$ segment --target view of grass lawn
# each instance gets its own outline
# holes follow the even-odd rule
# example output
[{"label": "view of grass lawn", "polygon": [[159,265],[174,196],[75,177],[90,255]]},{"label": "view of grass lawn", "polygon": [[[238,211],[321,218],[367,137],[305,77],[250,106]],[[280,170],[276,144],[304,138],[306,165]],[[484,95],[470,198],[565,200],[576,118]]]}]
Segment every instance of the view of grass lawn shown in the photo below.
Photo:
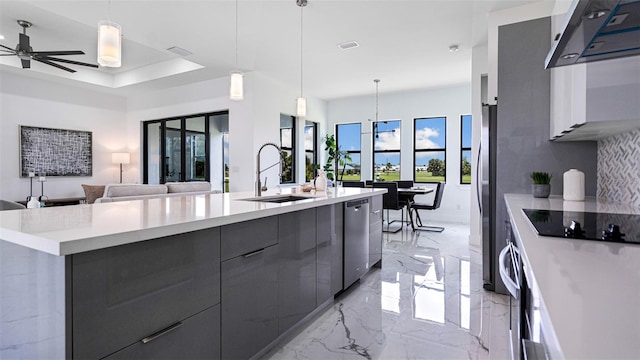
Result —
[{"label": "view of grass lawn", "polygon": [[[423,171],[416,173],[416,183],[436,183],[444,180],[444,176],[432,176],[430,172]],[[399,172],[387,172],[383,173],[379,173],[380,178],[376,177],[376,181],[390,181],[401,180]],[[360,175],[356,174],[345,174],[341,180],[348,181],[360,181],[361,179]],[[470,175],[464,175],[463,178],[464,181],[470,181]]]},{"label": "view of grass lawn", "polygon": [[422,171],[420,172],[416,172],[415,175],[415,182],[418,183],[435,183],[439,182],[444,181],[444,176],[432,176],[430,172]]},{"label": "view of grass lawn", "polygon": [[462,183],[465,184],[470,184],[471,182],[471,175],[462,175]]}]

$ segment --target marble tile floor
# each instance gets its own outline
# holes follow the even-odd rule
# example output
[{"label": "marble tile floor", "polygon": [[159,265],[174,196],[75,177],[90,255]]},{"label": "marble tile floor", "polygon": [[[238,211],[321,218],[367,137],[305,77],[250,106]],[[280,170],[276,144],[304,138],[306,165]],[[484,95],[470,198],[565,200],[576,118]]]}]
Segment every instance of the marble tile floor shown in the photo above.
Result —
[{"label": "marble tile floor", "polygon": [[413,232],[409,229],[393,234],[384,233],[382,269],[373,269],[358,283],[336,298],[334,304],[315,318],[308,326],[297,333],[290,340],[266,354],[262,359],[476,359],[509,359],[508,336],[508,297],[482,290],[481,254],[478,248],[468,246],[469,226],[457,224],[443,224],[446,228],[443,233]]}]

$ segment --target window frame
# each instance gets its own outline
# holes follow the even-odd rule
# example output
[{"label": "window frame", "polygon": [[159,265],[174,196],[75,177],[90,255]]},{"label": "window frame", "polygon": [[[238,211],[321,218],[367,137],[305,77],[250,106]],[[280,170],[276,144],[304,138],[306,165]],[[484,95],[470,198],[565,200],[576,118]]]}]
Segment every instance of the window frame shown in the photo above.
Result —
[{"label": "window frame", "polygon": [[[296,127],[297,118],[294,116],[286,114],[280,114],[281,119],[283,116],[291,118],[292,128],[279,126],[279,132],[280,146],[281,152],[290,151],[292,160],[291,165],[291,179],[286,181],[283,180],[283,176],[282,173],[279,180],[281,184],[289,184],[296,183],[296,131],[297,125]],[[290,148],[282,146],[282,129],[291,129],[291,146]],[[284,166],[283,168],[283,174],[284,172]]]},{"label": "window frame", "polygon": [[[439,152],[444,152],[444,160],[445,166],[444,177],[442,181],[446,182],[447,176],[446,176],[447,149],[447,117],[443,115],[444,116],[419,117],[413,119],[413,172],[412,176],[414,183],[418,183],[416,177],[416,158],[418,153]],[[428,120],[431,119],[444,119],[444,148],[422,149],[416,149],[416,137],[417,131],[416,125],[418,120]],[[432,184],[439,182],[421,182],[419,183]]]},{"label": "window frame", "polygon": [[396,180],[401,180],[401,174],[402,164],[401,151],[402,148],[401,143],[397,150],[376,150],[375,140],[378,133],[377,129],[378,123],[398,122],[399,126],[398,126],[400,133],[400,138],[402,141],[402,136],[401,132],[402,126],[402,119],[394,119],[392,120],[380,120],[372,122],[372,170],[372,175],[371,179],[376,180],[376,163],[375,165],[376,154],[393,153],[398,153],[399,159],[399,164],[398,179]]},{"label": "window frame", "polygon": [[[459,168],[460,176],[459,183],[462,185],[471,185],[471,179],[467,182],[463,182],[463,172],[462,168],[463,158],[463,151],[469,151],[471,155],[472,146],[471,146],[473,125],[472,120],[472,114],[464,114],[460,116],[460,159]],[[470,147],[464,147],[463,134],[463,124],[465,117],[469,117],[469,124],[471,132],[469,142]],[[471,159],[470,157],[468,160],[471,165]]]},{"label": "window frame", "polygon": [[[318,165],[318,129],[319,127],[317,122],[313,122],[311,121],[305,120],[304,135],[305,133],[305,143],[306,145],[306,129],[310,127],[313,128],[313,150],[307,150],[305,145],[304,153],[305,153],[305,181],[307,182],[311,181],[312,183],[317,176],[317,169],[316,165]],[[308,154],[311,154],[312,164],[313,167],[312,172],[312,179],[306,179],[306,159]]]},{"label": "window frame", "polygon": [[[341,126],[352,125],[359,125],[359,134],[362,135],[362,123],[358,122],[354,122],[352,123],[343,123],[335,124],[334,133],[335,134],[336,146],[339,148],[340,141],[338,128]],[[360,168],[359,179],[356,180],[361,182],[362,178],[362,137],[360,136],[358,137],[359,145],[359,150],[345,150],[349,155],[354,154],[359,154],[360,162]],[[334,165],[335,169],[339,172],[339,166],[336,161]],[[338,177],[336,172],[335,176],[336,181]]]}]

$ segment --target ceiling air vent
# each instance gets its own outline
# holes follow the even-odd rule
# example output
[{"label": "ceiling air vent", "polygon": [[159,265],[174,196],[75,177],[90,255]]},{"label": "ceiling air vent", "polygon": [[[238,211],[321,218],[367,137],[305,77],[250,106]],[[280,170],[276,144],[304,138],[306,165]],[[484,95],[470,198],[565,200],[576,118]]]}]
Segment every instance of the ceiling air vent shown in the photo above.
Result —
[{"label": "ceiling air vent", "polygon": [[192,54],[193,53],[185,49],[181,48],[177,46],[173,46],[168,48],[167,49],[167,50],[176,54],[180,56],[187,56]]},{"label": "ceiling air vent", "polygon": [[345,50],[354,48],[359,47],[359,44],[355,41],[349,41],[337,45],[340,49]]}]

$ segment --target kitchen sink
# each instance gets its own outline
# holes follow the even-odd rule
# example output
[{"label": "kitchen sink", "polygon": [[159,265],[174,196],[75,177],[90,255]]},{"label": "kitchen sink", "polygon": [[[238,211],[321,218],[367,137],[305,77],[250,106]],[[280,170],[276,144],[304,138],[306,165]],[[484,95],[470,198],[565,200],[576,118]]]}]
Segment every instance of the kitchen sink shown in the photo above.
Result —
[{"label": "kitchen sink", "polygon": [[239,200],[250,201],[264,202],[277,203],[281,203],[294,201],[310,199],[310,197],[299,196],[291,195],[279,195],[275,196],[256,197],[252,198],[241,199]]}]

